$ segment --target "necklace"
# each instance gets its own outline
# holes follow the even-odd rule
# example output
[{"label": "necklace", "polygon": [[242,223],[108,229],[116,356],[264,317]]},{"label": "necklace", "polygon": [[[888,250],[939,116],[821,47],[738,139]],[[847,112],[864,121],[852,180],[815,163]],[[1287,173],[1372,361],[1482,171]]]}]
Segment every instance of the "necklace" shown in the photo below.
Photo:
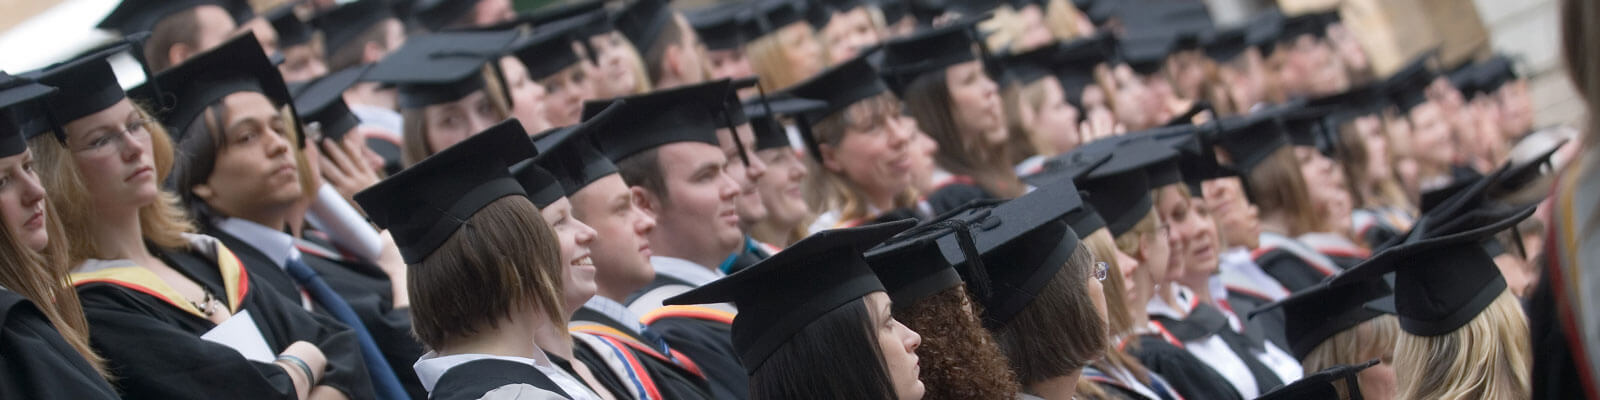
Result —
[{"label": "necklace", "polygon": [[214,307],[216,302],[216,300],[210,292],[202,289],[204,296],[201,302],[197,302],[190,300],[189,301],[193,307],[200,311],[206,318],[211,318],[215,313]]}]

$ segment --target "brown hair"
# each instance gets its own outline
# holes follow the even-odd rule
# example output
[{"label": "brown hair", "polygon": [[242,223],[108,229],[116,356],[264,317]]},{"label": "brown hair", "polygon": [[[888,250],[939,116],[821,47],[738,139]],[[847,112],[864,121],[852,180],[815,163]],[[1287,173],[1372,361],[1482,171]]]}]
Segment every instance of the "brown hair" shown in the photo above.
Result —
[{"label": "brown hair", "polygon": [[[822,156],[816,153],[807,159],[807,166],[812,173],[807,178],[805,194],[807,204],[816,215],[831,210],[839,210],[841,222],[868,216],[869,202],[859,188],[844,175],[830,170],[816,160]],[[899,102],[892,92],[885,92],[876,96],[861,100],[813,123],[811,130],[817,144],[838,148],[849,132],[849,127],[856,126],[880,117],[893,118]],[[909,188],[895,197],[895,207],[910,207],[916,204],[918,196],[914,189]]]},{"label": "brown hair", "polygon": [[[402,124],[402,162],[407,168],[443,149],[432,149],[427,140],[428,134],[426,116],[423,108],[401,108]],[[510,105],[502,81],[499,77],[498,62],[490,62],[481,68],[481,75],[484,80],[484,88],[480,90],[486,95],[495,108],[498,120],[505,120],[510,113]]]},{"label": "brown hair", "polygon": [[682,47],[686,33],[677,17],[677,13],[673,12],[666,24],[663,24],[661,30],[655,35],[655,39],[652,43],[641,55],[647,72],[651,82],[660,82],[665,72],[665,59],[668,48],[674,46]]},{"label": "brown hair", "polygon": [[[1347,187],[1355,201],[1354,206],[1360,208],[1394,207],[1414,213],[1414,207],[1410,205],[1404,193],[1404,189],[1400,187],[1397,178],[1385,179],[1367,179],[1367,164],[1370,160],[1364,141],[1352,120],[1340,125],[1338,129],[1338,150],[1337,155],[1346,175]],[[1376,115],[1372,115],[1373,118],[1381,118]]]},{"label": "brown hair", "polygon": [[[41,182],[47,190],[49,202],[57,206],[65,232],[62,238],[92,238],[92,227],[100,221],[94,214],[93,200],[69,149],[51,133],[29,140],[29,148],[35,153]],[[193,225],[180,206],[177,196],[165,190],[159,190],[157,200],[139,210],[139,220],[143,239],[154,246],[165,249],[184,249],[190,243],[182,234],[196,231]],[[165,128],[150,115],[146,108],[134,103],[134,107],[146,121],[144,126],[151,137],[151,150],[154,160],[157,182],[164,182],[172,170],[174,159],[173,143]],[[93,240],[69,240],[67,244],[67,265],[75,266],[102,254],[99,244]]]},{"label": "brown hair", "polygon": [[1274,152],[1248,173],[1246,187],[1251,199],[1259,208],[1261,216],[1279,215],[1286,218],[1288,232],[1282,232],[1291,237],[1315,231],[1324,226],[1321,215],[1316,210],[1291,146],[1283,146]]},{"label": "brown hair", "polygon": [[981,312],[980,305],[970,300],[964,284],[949,288],[907,305],[896,304],[895,317],[912,330],[922,335],[922,342],[917,351],[922,368],[920,376],[926,389],[923,400],[996,399],[1014,399],[1020,388],[1008,360],[976,316]]},{"label": "brown hair", "polygon": [[168,55],[171,48],[177,45],[181,44],[193,47],[198,45],[197,41],[201,22],[198,15],[198,5],[167,16],[159,20],[152,29],[145,45],[143,53],[151,71],[156,72],[172,67],[174,63],[170,62]]},{"label": "brown hair", "polygon": [[393,24],[397,24],[398,20],[390,18],[384,20],[369,27],[357,36],[338,48],[328,48],[326,54],[329,71],[341,71],[345,69],[363,64],[367,45],[376,43],[387,48],[396,45],[387,41],[388,31]]},{"label": "brown hair", "polygon": [[1022,184],[1009,164],[1004,149],[982,143],[983,139],[961,134],[952,111],[952,99],[946,82],[946,75],[942,70],[923,74],[912,81],[905,91],[904,99],[908,112],[939,146],[935,159],[938,165],[953,174],[972,176],[984,190],[1001,197],[1010,198],[1021,194]]},{"label": "brown hair", "polygon": [[522,196],[505,196],[491,203],[476,212],[440,246],[420,262],[408,265],[413,328],[418,339],[431,349],[438,349],[487,328],[495,328],[501,319],[514,318],[516,312],[539,311],[553,326],[562,326],[563,299],[559,242],[556,235],[529,200]]},{"label": "brown hair", "polygon": [[616,166],[625,183],[629,186],[637,186],[655,194],[664,202],[668,200],[668,189],[659,160],[659,146],[641,151],[616,162]]},{"label": "brown hair", "polygon": [[[1120,264],[1115,253],[1117,244],[1107,228],[1101,228],[1081,240],[1095,260],[1107,263],[1107,278],[1102,283],[1107,313],[1107,323],[1111,338],[1120,337],[1134,331],[1133,322],[1124,299],[1126,288],[1122,277]],[[1119,347],[1116,340],[1108,340],[1106,344],[1105,358],[1094,362],[1102,371],[1118,368],[1129,371],[1141,385],[1149,385],[1148,371],[1138,360]],[[1078,395],[1090,398],[1111,398],[1093,381],[1083,378],[1078,385]],[[1130,343],[1131,347],[1137,343]]]},{"label": "brown hair", "polygon": [[30,300],[58,331],[63,339],[90,364],[100,376],[108,380],[113,379],[105,367],[105,360],[90,347],[89,330],[79,298],[69,278],[71,266],[67,262],[67,236],[53,204],[47,200],[44,205],[45,228],[50,239],[42,252],[35,252],[19,243],[16,233],[8,229],[0,229],[0,240],[6,244],[0,245],[0,260],[8,260],[7,267],[0,267],[0,286],[13,291]]},{"label": "brown hair", "polygon": [[1101,319],[1094,307],[1092,298],[1086,287],[1086,281],[1091,278],[1089,270],[1094,260],[1083,244],[1079,243],[1075,251],[1038,294],[1012,321],[994,330],[994,338],[1009,359],[1020,383],[1025,387],[1074,373],[1098,359],[1105,353],[1108,339],[1105,321]]}]

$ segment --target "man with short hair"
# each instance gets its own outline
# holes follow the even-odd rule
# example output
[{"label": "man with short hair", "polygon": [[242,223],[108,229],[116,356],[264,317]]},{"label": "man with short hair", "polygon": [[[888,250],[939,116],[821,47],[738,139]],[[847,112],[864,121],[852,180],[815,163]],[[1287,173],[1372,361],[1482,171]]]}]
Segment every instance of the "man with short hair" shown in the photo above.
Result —
[{"label": "man with short hair", "polygon": [[640,53],[651,81],[657,90],[701,83],[708,79],[709,73],[705,46],[686,18],[680,13],[669,8],[666,0],[640,0],[620,10],[615,25]]}]

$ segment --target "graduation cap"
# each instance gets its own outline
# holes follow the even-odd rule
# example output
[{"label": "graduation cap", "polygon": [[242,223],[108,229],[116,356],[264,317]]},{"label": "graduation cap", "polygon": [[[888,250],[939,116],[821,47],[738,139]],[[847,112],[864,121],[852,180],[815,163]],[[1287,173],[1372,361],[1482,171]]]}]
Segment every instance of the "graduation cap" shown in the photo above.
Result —
[{"label": "graduation cap", "polygon": [[669,0],[636,0],[630,4],[625,5],[613,18],[613,24],[641,53],[646,52],[654,43],[658,39],[666,25],[673,22],[672,15],[673,11],[668,6]]},{"label": "graduation cap", "polygon": [[1317,39],[1325,38],[1328,23],[1328,19],[1324,15],[1317,13],[1309,13],[1286,18],[1282,23],[1282,29],[1279,38],[1280,41],[1289,42],[1297,40],[1302,36],[1306,35],[1310,35]]},{"label": "graduation cap", "polygon": [[1514,67],[1514,63],[1510,58],[1503,55],[1497,55],[1479,63],[1476,69],[1478,77],[1479,89],[1486,93],[1494,93],[1507,83],[1520,79]]},{"label": "graduation cap", "polygon": [[665,300],[665,304],[676,305],[732,302],[740,311],[732,322],[732,341],[734,349],[748,374],[758,370],[772,354],[815,320],[838,308],[884,288],[861,255],[868,248],[914,225],[913,219],[893,222],[819,232],[801,240],[782,251],[744,270]]},{"label": "graduation cap", "polygon": [[1407,113],[1413,108],[1428,101],[1426,90],[1438,76],[1427,64],[1432,54],[1424,54],[1414,59],[1387,79],[1385,84],[1391,101],[1402,114]]},{"label": "graduation cap", "polygon": [[[1108,168],[1110,163],[1117,162],[1118,157],[1127,158],[1157,156],[1175,157],[1177,152],[1168,149],[1164,152],[1152,149],[1152,154],[1136,154],[1132,152],[1113,153],[1108,161],[1091,171],[1092,176],[1087,176],[1078,180],[1079,188],[1087,193],[1086,202],[1092,205],[1102,218],[1114,237],[1129,231],[1148,214],[1153,207],[1154,202],[1150,192],[1157,186],[1150,184],[1149,176],[1139,163],[1122,162],[1115,168]],[[1086,152],[1095,151],[1087,148]]]},{"label": "graduation cap", "polygon": [[1182,180],[1188,187],[1193,196],[1200,197],[1203,193],[1202,182],[1227,177],[1236,176],[1236,173],[1222,166],[1218,161],[1211,142],[1209,133],[1217,128],[1218,124],[1214,122],[1201,125],[1185,125],[1159,128],[1150,130],[1147,134],[1151,138],[1171,147],[1178,152],[1177,165],[1182,175]]},{"label": "graduation cap", "polygon": [[1018,53],[1007,52],[997,55],[999,61],[1004,67],[1004,80],[1022,85],[1027,85],[1054,74],[1053,65],[1057,54],[1062,47],[1057,44],[1050,44],[1027,51]]},{"label": "graduation cap", "polygon": [[486,83],[481,73],[483,67],[498,59],[517,36],[515,31],[497,32],[455,32],[437,33],[409,38],[404,45],[387,56],[368,72],[364,80],[380,82],[397,86],[399,106],[403,109],[419,109],[427,106],[455,101],[484,88]]},{"label": "graduation cap", "polygon": [[701,8],[686,13],[686,18],[705,44],[708,50],[714,51],[727,50],[739,50],[746,42],[754,37],[744,37],[745,33],[741,29],[748,18],[746,12],[748,6],[741,3],[724,3]]},{"label": "graduation cap", "polygon": [[[28,78],[58,89],[56,94],[46,99],[45,104],[50,114],[59,123],[64,124],[106,109],[125,99],[127,95],[107,59],[121,52],[143,53],[131,43],[125,41],[111,46],[44,69],[26,74]],[[65,140],[64,133],[53,127],[41,125],[29,130],[28,139],[50,130],[56,130],[58,139]]]},{"label": "graduation cap", "polygon": [[[731,87],[729,80],[718,80],[705,83],[657,91],[623,98],[624,102],[619,112],[626,116],[612,123],[611,127],[592,136],[595,146],[613,162],[618,162],[642,151],[677,142],[695,142],[719,146],[716,130],[723,125],[722,110]],[[584,121],[593,118],[609,106],[609,102],[590,101],[584,104]]]},{"label": "graduation cap", "polygon": [[[161,115],[160,120],[174,133],[174,142],[181,142],[190,125],[209,107],[231,94],[242,92],[255,92],[264,95],[276,105],[292,105],[292,97],[278,70],[268,59],[252,33],[246,32],[206,52],[202,53],[156,75],[155,80],[163,92],[159,96],[175,99],[175,103],[171,109]],[[146,93],[150,90],[136,89],[135,93]]]},{"label": "graduation cap", "polygon": [[1073,254],[1079,245],[1078,236],[1063,218],[1084,203],[1071,180],[1059,180],[1015,199],[989,207],[975,207],[950,218],[963,221],[973,238],[982,263],[959,270],[975,301],[983,305],[983,322],[988,329],[996,329],[1009,323],[1032,302]]},{"label": "graduation cap", "polygon": [[1001,5],[1007,3],[1000,0],[946,0],[944,3],[944,11],[957,14],[964,17],[981,15],[993,11]]},{"label": "graduation cap", "polygon": [[1217,31],[1208,38],[1204,51],[1207,57],[1218,63],[1226,63],[1236,59],[1252,46],[1249,40],[1249,26]]},{"label": "graduation cap", "polygon": [[903,97],[906,90],[915,79],[927,73],[940,72],[952,65],[978,60],[978,56],[973,50],[978,43],[972,31],[977,18],[970,18],[963,22],[958,22],[935,28],[923,30],[905,37],[890,40],[881,48],[883,59],[879,72],[887,86],[898,95]]},{"label": "graduation cap", "polygon": [[342,97],[344,92],[360,80],[370,66],[359,66],[346,69],[308,82],[291,89],[294,99],[294,104],[302,123],[307,126],[318,125],[321,136],[333,140],[342,140],[344,136],[360,124],[360,120],[352,113]]},{"label": "graduation cap", "polygon": [[41,126],[48,130],[54,124],[50,122],[47,114],[38,109],[46,97],[55,93],[57,89],[46,86],[25,78],[12,76],[0,70],[0,157],[9,157],[27,150],[26,139],[38,134],[29,132]]},{"label": "graduation cap", "polygon": [[[757,0],[751,9],[749,17],[755,28],[754,35],[746,39],[752,40],[765,35],[773,33],[786,26],[800,22],[807,22],[807,10],[826,10],[826,6],[814,5],[808,8],[806,3],[788,0]],[[820,30],[823,25],[817,25],[812,22],[815,27]]]},{"label": "graduation cap", "polygon": [[1069,42],[1061,45],[1060,52],[1056,54],[1055,69],[1056,76],[1062,87],[1067,101],[1077,107],[1082,108],[1082,96],[1085,88],[1096,83],[1095,70],[1097,66],[1110,62],[1114,56],[1116,45],[1116,38],[1109,33],[1101,32],[1093,35]]},{"label": "graduation cap", "polygon": [[[850,60],[834,66],[788,89],[788,93],[798,98],[821,101],[825,102],[825,107],[801,115],[808,121],[817,121],[845,110],[856,103],[878,95],[888,90],[877,71],[868,61],[868,54],[864,53]],[[806,129],[801,135],[810,154],[820,161],[821,153],[816,139]]]},{"label": "graduation cap", "polygon": [[1306,106],[1291,110],[1283,115],[1283,124],[1291,145],[1298,146],[1312,147],[1328,157],[1333,157],[1337,143],[1334,139],[1336,134],[1329,132],[1334,129],[1326,125],[1326,119],[1333,112],[1333,107],[1314,107]]},{"label": "graduation cap", "polygon": [[[525,160],[510,167],[511,174],[521,186],[527,197],[537,208],[542,209],[568,195],[566,190],[557,177],[547,170],[537,164],[532,160]],[[570,128],[556,128],[552,130],[561,130]]]},{"label": "graduation cap", "polygon": [[512,43],[508,52],[522,62],[528,71],[529,79],[537,81],[556,74],[567,68],[579,63],[581,59],[572,46],[573,41],[568,32],[560,30],[540,30],[520,37]]},{"label": "graduation cap", "polygon": [[1149,75],[1157,73],[1164,67],[1167,57],[1174,51],[1177,41],[1177,33],[1155,27],[1149,30],[1139,31],[1119,40],[1120,60],[1128,65],[1137,73],[1141,75]]},{"label": "graduation cap", "polygon": [[1277,40],[1283,33],[1284,17],[1280,11],[1274,8],[1269,8],[1250,19],[1245,26],[1246,32],[1246,41],[1252,46],[1256,47],[1263,57],[1269,57],[1275,48]]},{"label": "graduation cap", "polygon": [[102,20],[95,27],[115,31],[125,34],[150,31],[166,17],[198,7],[210,5],[221,7],[232,14],[231,9],[224,3],[214,0],[123,0]]},{"label": "graduation cap", "polygon": [[[1360,372],[1365,369],[1377,364],[1379,360],[1375,359],[1366,362],[1353,365],[1339,365],[1306,376],[1289,384],[1282,386],[1262,395],[1257,400],[1341,400],[1348,398],[1355,400],[1361,400],[1358,378]],[[1344,391],[1339,390],[1335,384],[1340,381],[1345,381]]]},{"label": "graduation cap", "polygon": [[956,269],[967,261],[966,255],[957,242],[957,227],[943,221],[931,221],[908,231],[903,232],[866,252],[863,256],[883,286],[896,308],[908,307],[929,296],[961,284],[963,279]]},{"label": "graduation cap", "polygon": [[591,140],[592,136],[605,129],[609,124],[622,118],[616,110],[621,110],[622,100],[616,100],[603,111],[577,125],[554,129],[535,137],[534,142],[542,154],[532,160],[554,176],[568,195],[573,194],[597,180],[618,173],[617,168],[612,161],[595,148]]},{"label": "graduation cap", "polygon": [[1290,144],[1281,121],[1272,112],[1259,112],[1251,115],[1219,120],[1220,129],[1216,133],[1216,144],[1226,151],[1231,160],[1230,168],[1241,174],[1247,174],[1267,159],[1280,148]]},{"label": "graduation cap", "polygon": [[508,167],[535,155],[536,149],[516,120],[507,120],[441,151],[355,195],[354,199],[377,226],[391,231],[405,262],[411,265],[421,263],[483,207],[503,197],[526,195],[520,183],[512,177]]},{"label": "graduation cap", "polygon": [[1331,133],[1335,138],[1339,133],[1336,129],[1345,123],[1360,117],[1380,113],[1388,103],[1383,87],[1377,83],[1371,83],[1358,86],[1341,93],[1310,100],[1306,103],[1307,107],[1331,107],[1326,120],[1328,127],[1334,129]]},{"label": "graduation cap", "polygon": [[1286,319],[1284,328],[1290,349],[1296,359],[1303,359],[1322,343],[1341,332],[1354,328],[1367,321],[1382,316],[1395,314],[1394,301],[1389,284],[1383,278],[1354,282],[1342,285],[1330,285],[1325,281],[1296,292],[1281,300],[1261,307],[1250,312],[1250,317],[1281,308]]},{"label": "graduation cap", "polygon": [[1534,152],[1532,157],[1523,158],[1514,155],[1508,159],[1500,171],[1494,184],[1489,190],[1491,196],[1501,195],[1518,192],[1556,170],[1551,160],[1555,153],[1568,143],[1569,139],[1561,139],[1539,151]]},{"label": "graduation cap", "polygon": [[[745,113],[749,118],[756,142],[754,148],[758,150],[789,148],[791,144],[786,128],[778,118],[780,116],[800,116],[827,108],[827,102],[787,96],[778,98],[768,98],[745,102],[743,106]],[[808,131],[806,118],[796,118],[796,123],[802,132]]]},{"label": "graduation cap", "polygon": [[429,31],[440,31],[451,27],[451,25],[464,18],[474,10],[476,6],[481,0],[414,0],[410,6],[412,19]]},{"label": "graduation cap", "polygon": [[353,43],[379,24],[396,17],[388,0],[360,0],[346,3],[325,12],[313,18],[312,23],[324,36],[325,57],[329,57]]},{"label": "graduation cap", "polygon": [[1131,170],[1140,170],[1146,175],[1148,185],[1152,189],[1182,182],[1182,176],[1178,164],[1178,151],[1168,144],[1146,137],[1130,137],[1119,141],[1115,146],[1109,160],[1092,170],[1085,177],[1089,179],[1098,179],[1118,175]]},{"label": "graduation cap", "polygon": [[909,15],[910,11],[908,4],[902,0],[880,0],[875,3],[887,24],[893,24],[900,21]]},{"label": "graduation cap", "polygon": [[[1101,151],[1089,151],[1081,152],[1075,151],[1056,156],[1048,160],[1040,172],[1020,178],[1025,182],[1036,187],[1045,187],[1064,180],[1074,182],[1081,180],[1091,171],[1110,160],[1112,153]],[[1091,196],[1085,192],[1080,192],[1080,197],[1085,199],[1079,208],[1068,213],[1065,220],[1081,239],[1098,230],[1107,227],[1107,222],[1087,199]]]},{"label": "graduation cap", "polygon": [[311,42],[314,35],[314,28],[298,18],[294,11],[296,4],[291,3],[279,7],[268,12],[266,17],[279,37],[278,43],[281,48],[285,48],[307,44]]}]

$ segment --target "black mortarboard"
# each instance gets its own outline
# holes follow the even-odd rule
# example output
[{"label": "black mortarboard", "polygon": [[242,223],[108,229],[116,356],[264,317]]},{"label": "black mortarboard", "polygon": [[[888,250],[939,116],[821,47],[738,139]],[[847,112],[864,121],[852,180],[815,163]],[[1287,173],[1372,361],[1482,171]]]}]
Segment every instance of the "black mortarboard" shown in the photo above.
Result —
[{"label": "black mortarboard", "polygon": [[[806,21],[807,4],[789,0],[757,0],[749,17],[756,26],[756,35],[747,39],[753,40],[757,37],[775,32],[779,29],[794,23]],[[827,8],[819,4],[813,4],[809,9],[824,10]],[[817,29],[821,29],[821,25],[816,25]]]},{"label": "black mortarboard", "polygon": [[623,118],[616,110],[623,109],[621,100],[616,100],[610,107],[577,125],[555,129],[535,137],[534,141],[542,154],[533,161],[555,176],[568,195],[575,193],[598,179],[617,173],[617,168],[612,161],[598,151],[591,140],[594,135],[607,128],[609,124]]},{"label": "black mortarboard", "polygon": [[[527,20],[537,26],[541,26],[559,21],[568,20],[579,17],[588,17],[599,11],[603,14],[605,10],[605,0],[581,0],[577,1],[558,2],[538,8],[527,14]],[[597,23],[604,26],[596,28],[608,31],[613,29],[608,20]]]},{"label": "black mortarboard", "polygon": [[1257,48],[1263,57],[1270,56],[1275,48],[1277,40],[1282,35],[1284,16],[1274,7],[1259,13],[1246,24],[1246,39],[1249,44]]},{"label": "black mortarboard", "polygon": [[1377,317],[1395,314],[1392,292],[1387,282],[1381,278],[1340,285],[1330,285],[1325,281],[1296,292],[1281,300],[1261,307],[1251,312],[1250,317],[1281,307],[1286,318],[1284,328],[1290,349],[1296,359],[1303,359],[1318,346],[1335,335]]},{"label": "black mortarboard", "polygon": [[[820,110],[827,107],[827,102],[787,96],[785,97],[770,97],[763,100],[754,100],[743,103],[744,111],[749,118],[751,126],[756,142],[754,148],[758,150],[785,148],[792,147],[785,127],[777,116],[799,116]],[[801,131],[805,130],[806,118],[796,118],[796,124],[802,126]]]},{"label": "black mortarboard", "polygon": [[537,151],[518,121],[508,120],[470,137],[429,157],[353,196],[377,227],[391,231],[405,262],[413,265],[422,262],[484,206],[506,196],[526,196],[522,186],[511,175],[508,167],[535,155]]},{"label": "black mortarboard", "polygon": [[748,6],[742,3],[726,3],[704,7],[685,13],[686,18],[705,44],[708,50],[716,51],[721,50],[739,50],[746,41],[754,38],[743,37],[740,29]]},{"label": "black mortarboard", "polygon": [[1333,112],[1333,107],[1312,107],[1308,106],[1298,108],[1283,114],[1283,124],[1290,144],[1296,146],[1313,147],[1323,154],[1332,157],[1337,146],[1336,137],[1331,134],[1330,127],[1326,125],[1326,119]]},{"label": "black mortarboard", "polygon": [[462,19],[471,12],[481,0],[415,0],[411,5],[411,15],[414,21],[430,31],[440,31],[451,27],[451,25]]},{"label": "black mortarboard", "polygon": [[[1349,399],[1360,400],[1358,374],[1363,370],[1376,364],[1380,361],[1376,359],[1353,365],[1337,365],[1316,373],[1307,375],[1302,378],[1291,383],[1277,388],[1258,397],[1257,400],[1340,400]],[[1346,382],[1342,390],[1338,389],[1335,383],[1342,380]]]},{"label": "black mortarboard", "polygon": [[955,13],[963,17],[967,17],[979,15],[992,11],[1007,2],[1000,0],[944,0],[944,10],[947,12]]},{"label": "black mortarboard", "polygon": [[[187,60],[158,74],[154,79],[165,92],[158,95],[174,99],[175,103],[171,109],[161,114],[160,119],[173,135],[176,142],[181,142],[190,125],[209,107],[231,94],[242,92],[255,92],[263,94],[277,105],[291,104],[292,98],[278,70],[268,59],[252,33],[246,32],[210,50]],[[134,93],[144,93],[149,90],[134,89]]]},{"label": "black mortarboard", "polygon": [[1283,20],[1281,33],[1279,37],[1279,41],[1295,41],[1301,36],[1306,35],[1310,35],[1318,39],[1326,37],[1327,19],[1323,15],[1316,13],[1310,13],[1289,17]]},{"label": "black mortarboard", "polygon": [[[1042,171],[1022,178],[1025,182],[1036,187],[1042,187],[1053,184],[1061,180],[1077,182],[1091,171],[1110,160],[1112,153],[1101,151],[1073,151],[1048,159]],[[1107,223],[1088,200],[1088,195],[1083,193],[1084,200],[1081,208],[1069,212],[1065,218],[1066,221],[1081,239],[1098,230],[1107,227]]]},{"label": "black mortarboard", "polygon": [[537,81],[556,74],[567,68],[579,63],[581,59],[572,46],[573,38],[564,31],[556,30],[541,30],[527,34],[514,41],[509,48],[509,53],[522,62],[528,71],[529,79]]},{"label": "black mortarboard", "polygon": [[344,92],[361,79],[369,66],[358,66],[324,76],[291,89],[294,96],[294,104],[302,123],[307,126],[318,125],[322,137],[334,140],[341,140],[348,133],[360,124],[360,120],[350,110],[342,97]]},{"label": "black mortarboard", "polygon": [[324,34],[325,56],[330,57],[365,34],[380,23],[395,17],[388,0],[359,0],[354,2],[344,4],[318,15],[313,19],[312,24]]},{"label": "black mortarboard", "polygon": [[998,55],[999,61],[1004,67],[1004,80],[1022,85],[1030,84],[1054,73],[1053,65],[1056,54],[1060,52],[1061,46],[1056,44],[1048,44],[1022,53],[1005,53]]},{"label": "black mortarboard", "polygon": [[863,256],[877,276],[896,308],[910,307],[922,299],[962,283],[961,275],[955,268],[965,263],[967,258],[956,242],[956,227],[942,221],[932,221],[896,236],[865,252]]},{"label": "black mortarboard", "polygon": [[1204,49],[1207,56],[1214,61],[1221,63],[1230,62],[1250,48],[1251,44],[1248,38],[1249,27],[1240,27],[1236,28],[1218,31],[1210,37]]},{"label": "black mortarboard", "polygon": [[1152,189],[1182,182],[1182,175],[1178,168],[1178,151],[1168,144],[1145,137],[1133,136],[1119,141],[1120,143],[1114,146],[1110,159],[1087,174],[1087,179],[1099,179],[1112,176],[1117,176],[1131,170],[1141,170],[1146,175],[1148,186]]},{"label": "black mortarboard", "polygon": [[483,67],[499,57],[517,36],[515,31],[497,32],[451,32],[430,34],[409,38],[403,46],[387,56],[370,70],[364,80],[397,85],[399,106],[403,109],[419,109],[427,106],[455,101],[484,88],[485,82],[481,72]]},{"label": "black mortarboard", "polygon": [[[613,122],[612,127],[592,136],[597,148],[613,162],[618,162],[642,151],[677,142],[696,142],[719,146],[716,130],[723,126],[722,110],[731,87],[729,80],[719,80],[701,84],[663,90],[622,98],[625,102],[618,112],[625,116]],[[592,118],[608,107],[610,102],[589,101],[584,104],[584,121]]]},{"label": "black mortarboard", "polygon": [[36,129],[36,125],[50,126],[47,115],[39,109],[43,99],[56,92],[56,89],[35,82],[29,79],[11,76],[0,70],[0,157],[9,157],[21,153],[27,149],[26,139],[30,137],[28,131]]},{"label": "black mortarboard", "polygon": [[920,31],[908,36],[891,40],[882,47],[883,61],[879,68],[879,72],[890,89],[898,95],[904,95],[906,89],[915,79],[926,73],[943,71],[948,66],[977,60],[978,56],[973,49],[977,43],[972,32],[973,18],[966,21]]},{"label": "black mortarboard", "polygon": [[1158,72],[1165,66],[1165,62],[1170,53],[1175,49],[1177,35],[1173,32],[1152,26],[1152,29],[1130,34],[1118,41],[1120,60],[1128,65],[1137,73],[1141,75],[1150,75]]},{"label": "black mortarboard", "polygon": [[1331,134],[1336,138],[1339,133],[1337,129],[1345,123],[1360,117],[1381,112],[1388,103],[1381,84],[1375,83],[1370,83],[1365,85],[1354,87],[1344,92],[1334,95],[1313,99],[1307,102],[1307,107],[1332,107],[1326,120],[1328,127],[1334,130]]},{"label": "black mortarboard", "polygon": [[[1118,236],[1129,231],[1150,212],[1154,204],[1150,192],[1154,188],[1149,182],[1148,174],[1137,165],[1120,168],[1114,171],[1102,165],[1090,173],[1096,173],[1097,177],[1086,177],[1079,180],[1079,188],[1087,192],[1086,202],[1092,205],[1102,218],[1113,236]],[[1105,163],[1114,162],[1121,154],[1113,153],[1111,159]],[[1175,151],[1169,151],[1169,156],[1175,156]],[[1144,157],[1130,154],[1129,157]]]},{"label": "black mortarboard", "polygon": [[642,53],[648,51],[660,35],[666,24],[672,23],[672,11],[668,6],[669,0],[636,0],[619,10],[613,18],[613,25]]},{"label": "black mortarboard", "polygon": [[1527,158],[1517,157],[1510,157],[1496,176],[1496,181],[1489,191],[1490,196],[1495,196],[1518,192],[1524,189],[1530,184],[1536,182],[1541,178],[1552,174],[1557,170],[1551,159],[1557,151],[1567,144],[1568,139],[1562,139]]},{"label": "black mortarboard", "polygon": [[221,7],[226,11],[231,11],[225,4],[215,0],[123,0],[102,20],[97,24],[98,28],[116,31],[123,34],[151,31],[160,22],[167,17],[197,7],[211,5]]},{"label": "black mortarboard", "polygon": [[[531,160],[525,160],[510,167],[511,173],[522,188],[528,198],[537,208],[542,209],[562,198],[567,196],[567,192],[561,183],[554,175]],[[567,128],[555,128],[558,130]]]},{"label": "black mortarboard", "polygon": [[1446,185],[1430,188],[1420,193],[1419,210],[1424,213],[1432,211],[1479,182],[1484,176],[1471,169],[1466,169],[1463,173],[1454,177]]},{"label": "black mortarboard", "polygon": [[987,328],[996,329],[1007,324],[1036,298],[1052,278],[1075,252],[1079,244],[1078,236],[1064,220],[1065,215],[1083,205],[1077,189],[1070,180],[1059,180],[1015,199],[994,206],[970,209],[950,218],[965,220],[975,241],[976,251],[981,254],[981,267],[974,265],[960,270],[975,301],[984,306],[982,318]]},{"label": "black mortarboard", "polygon": [[1479,89],[1486,93],[1491,93],[1495,92],[1506,83],[1519,79],[1512,60],[1504,55],[1497,55],[1479,63],[1476,69],[1478,77]]},{"label": "black mortarboard", "polygon": [[1183,181],[1189,188],[1191,195],[1198,197],[1202,195],[1202,182],[1225,177],[1236,176],[1234,172],[1220,165],[1213,149],[1211,132],[1217,128],[1217,122],[1198,125],[1182,125],[1151,129],[1147,135],[1178,151],[1177,165],[1182,174]]},{"label": "black mortarboard", "polygon": [[1096,67],[1108,62],[1113,58],[1116,38],[1108,33],[1096,33],[1096,34],[1063,44],[1057,56],[1055,66],[1056,76],[1063,89],[1066,100],[1075,106],[1082,108],[1082,95],[1085,88],[1096,83],[1095,71]]},{"label": "black mortarboard", "polygon": [[891,24],[897,23],[906,17],[910,11],[908,6],[905,1],[899,0],[881,0],[874,2],[883,16],[886,23]]},{"label": "black mortarboard", "polygon": [[732,324],[732,341],[734,349],[748,374],[759,370],[768,357],[815,320],[842,306],[884,289],[862,256],[863,251],[915,224],[912,219],[893,222],[819,232],[803,239],[780,252],[744,270],[666,300],[667,305],[700,304],[730,302],[740,310]]},{"label": "black mortarboard", "polygon": [[291,3],[281,6],[268,12],[266,16],[279,38],[278,44],[280,49],[307,44],[312,41],[314,31],[312,27],[300,19],[294,11],[296,4]]},{"label": "black mortarboard", "polygon": [[1437,78],[1437,74],[1428,66],[1430,53],[1419,56],[1389,77],[1385,84],[1391,101],[1399,110],[1402,114],[1423,103],[1427,102],[1426,89]]},{"label": "black mortarboard", "polygon": [[[127,95],[107,59],[121,52],[140,53],[142,49],[131,49],[131,45],[124,42],[44,69],[26,74],[29,78],[58,89],[57,93],[45,100],[50,113],[59,123],[64,124],[106,109],[125,99]],[[53,127],[41,126],[36,129],[30,129],[29,139]]]},{"label": "black mortarboard", "polygon": [[1225,150],[1231,161],[1230,168],[1241,174],[1247,174],[1281,147],[1287,146],[1289,142],[1281,121],[1270,113],[1260,112],[1252,115],[1230,118],[1219,121],[1220,128],[1216,135],[1216,144]]}]

